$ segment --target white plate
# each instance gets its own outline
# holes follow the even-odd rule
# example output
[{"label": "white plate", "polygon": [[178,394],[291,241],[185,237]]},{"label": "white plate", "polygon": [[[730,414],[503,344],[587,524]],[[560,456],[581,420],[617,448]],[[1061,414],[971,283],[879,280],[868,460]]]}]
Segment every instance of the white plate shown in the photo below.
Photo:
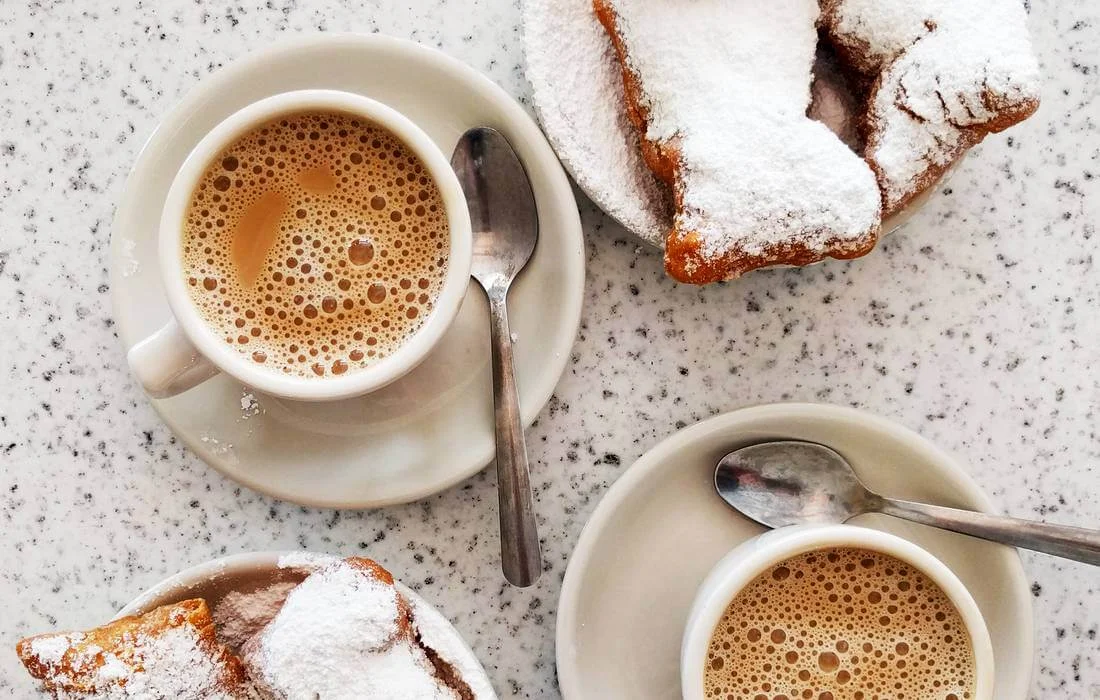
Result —
[{"label": "white plate", "polygon": [[[643,242],[662,249],[672,222],[667,188],[660,184],[641,159],[638,134],[626,115],[621,73],[606,33],[594,16],[591,0],[524,0],[524,46],[527,78],[532,86],[532,103],[549,140],[570,175],[593,202]],[[814,72],[821,82],[814,83],[815,111],[850,143],[854,137],[851,118],[837,117],[853,110],[840,107],[850,97],[839,81],[835,63],[822,54]],[[882,223],[883,236],[895,231],[910,220],[947,179],[951,171],[917,197],[905,208]]]},{"label": "white plate", "polygon": [[[203,598],[212,611],[226,594],[234,591],[247,593],[280,581],[299,581],[306,575],[303,571],[278,567],[280,558],[289,554],[300,555],[305,553],[273,552],[258,552],[234,555],[197,565],[166,579],[133,600],[116,615],[116,619],[125,616],[142,614],[160,606],[193,598]],[[462,676],[474,692],[478,700],[492,700],[496,697],[489,678],[477,658],[458,632],[443,615],[426,601],[398,581],[397,587],[410,603],[416,619],[422,620],[422,632],[433,635],[426,642],[440,653],[443,658],[462,671]]]},{"label": "white plate", "polygon": [[[303,88],[333,88],[364,94],[396,108],[419,124],[448,155],[465,129],[482,124],[497,128],[510,140],[528,171],[538,206],[540,237],[532,261],[513,287],[509,300],[522,419],[528,426],[549,399],[568,358],[579,325],[584,281],[584,245],[576,203],[567,178],[537,125],[507,93],[472,68],[433,49],[389,37],[348,34],[316,36],[284,43],[236,62],[201,82],[164,120],[148,141],[132,171],[115,217],[110,257],[112,301],[122,343],[128,349],[170,319],[158,271],[155,240],[162,203],[178,166],[207,130],[242,106],[271,94]],[[493,452],[493,423],[486,300],[478,285],[472,284],[458,317],[438,348],[413,373],[377,392],[355,400],[318,404],[298,403],[255,394],[223,374],[180,396],[152,402],[157,411],[184,442],[216,469],[252,488],[288,501],[317,506],[359,508],[411,501],[430,495],[474,474],[490,462]]]},{"label": "white plate", "polygon": [[[558,679],[566,700],[614,698],[663,699],[680,697],[679,656],[681,637],[691,602],[706,573],[731,549],[763,529],[734,512],[713,491],[713,469],[721,457],[735,448],[766,439],[785,438],[812,440],[835,448],[848,459],[868,486],[886,495],[985,511],[993,510],[990,502],[953,459],[915,433],[883,419],[848,408],[808,404],[778,404],[749,408],[712,418],[674,434],[643,455],[611,488],[586,524],[567,568],[558,609],[556,643]],[[894,533],[919,544],[948,565],[970,590],[986,620],[994,647],[996,676],[994,696],[1000,700],[1022,700],[1028,696],[1034,641],[1030,594],[1019,557],[1014,549],[883,516],[860,516],[853,523]]]}]

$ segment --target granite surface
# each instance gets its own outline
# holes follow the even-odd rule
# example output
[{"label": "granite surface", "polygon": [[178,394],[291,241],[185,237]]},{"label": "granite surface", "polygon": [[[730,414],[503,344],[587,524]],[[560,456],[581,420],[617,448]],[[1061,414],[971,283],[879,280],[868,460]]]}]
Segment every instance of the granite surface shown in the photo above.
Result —
[{"label": "granite surface", "polygon": [[[434,0],[430,2],[302,0],[4,1],[0,5],[0,696],[23,698],[31,693],[9,648],[25,633],[99,623],[141,590],[184,566],[243,550],[297,548],[371,554],[450,615],[482,657],[503,697],[556,698],[552,639],[556,600],[570,549],[602,493],[639,455],[678,428],[713,414],[753,403],[797,399],[859,406],[906,424],[967,461],[973,476],[1008,514],[1095,526],[1100,524],[1100,388],[1100,281],[1093,255],[1100,213],[1100,6],[1087,0],[1032,0],[1029,5],[1046,80],[1043,107],[1031,121],[982,145],[915,221],[865,259],[802,270],[754,274],[739,282],[701,290],[672,284],[662,275],[661,262],[581,198],[588,251],[586,307],[572,363],[528,439],[549,571],[534,590],[510,590],[497,575],[494,476],[485,473],[422,503],[370,512],[318,511],[268,499],[221,477],[176,442],[127,372],[111,317],[106,256],[113,210],[131,163],[160,116],[199,80],[234,58],[289,34],[352,29],[410,37],[469,61],[522,100],[525,95],[519,6],[500,0]],[[1039,648],[1032,698],[1100,698],[1100,592],[1095,569],[1049,557],[1024,555],[1035,604]]]}]

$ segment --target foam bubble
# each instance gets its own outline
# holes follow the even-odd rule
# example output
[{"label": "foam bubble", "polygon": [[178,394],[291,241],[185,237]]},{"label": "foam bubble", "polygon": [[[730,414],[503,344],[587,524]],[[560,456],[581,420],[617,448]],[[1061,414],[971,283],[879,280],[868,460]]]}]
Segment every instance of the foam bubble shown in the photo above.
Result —
[{"label": "foam bubble", "polygon": [[389,131],[354,116],[334,113],[309,113],[283,117],[247,133],[214,159],[194,191],[185,224],[182,255],[188,291],[208,324],[244,357],[275,371],[303,377],[330,377],[363,368],[389,355],[422,326],[434,307],[448,263],[449,233],[440,193],[419,159]]},{"label": "foam bubble", "polygon": [[707,700],[875,700],[966,700],[973,697],[975,679],[973,654],[964,622],[944,592],[924,574],[894,557],[861,549],[833,548],[805,553],[775,565],[744,588],[728,606],[710,641],[704,675]]}]

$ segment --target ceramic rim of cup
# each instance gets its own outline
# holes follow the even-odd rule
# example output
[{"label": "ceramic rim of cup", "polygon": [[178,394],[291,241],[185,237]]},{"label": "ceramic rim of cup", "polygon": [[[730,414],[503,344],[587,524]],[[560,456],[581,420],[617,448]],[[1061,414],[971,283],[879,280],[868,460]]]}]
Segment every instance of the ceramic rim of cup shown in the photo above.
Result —
[{"label": "ceramic rim of cup", "polygon": [[[193,148],[172,182],[160,221],[158,252],[167,297],[172,313],[197,350],[217,367],[253,389],[287,398],[312,401],[348,398],[374,391],[397,379],[418,365],[442,338],[458,312],[468,288],[472,256],[472,230],[464,195],[446,157],[425,132],[397,111],[368,97],[338,90],[301,90],[278,94],[250,104],[221,121]],[[421,160],[440,192],[446,214],[449,234],[448,268],[434,306],[423,325],[387,357],[338,377],[311,378],[285,375],[255,364],[224,343],[224,339],[204,320],[187,293],[181,262],[183,223],[195,188],[215,157],[227,146],[253,129],[280,116],[311,111],[327,111],[357,115],[389,131]]]},{"label": "ceramic rim of cup", "polygon": [[908,563],[933,581],[944,593],[958,612],[969,635],[974,661],[974,700],[991,700],[994,681],[994,658],[991,640],[981,612],[967,588],[943,562],[913,542],[889,533],[853,525],[839,524],[790,526],[766,532],[741,544],[716,564],[699,588],[684,634],[681,652],[681,672],[683,693],[686,700],[702,700],[704,696],[703,671],[707,652],[714,630],[730,603],[748,585],[772,566],[803,553],[833,547],[864,549],[887,555]]}]

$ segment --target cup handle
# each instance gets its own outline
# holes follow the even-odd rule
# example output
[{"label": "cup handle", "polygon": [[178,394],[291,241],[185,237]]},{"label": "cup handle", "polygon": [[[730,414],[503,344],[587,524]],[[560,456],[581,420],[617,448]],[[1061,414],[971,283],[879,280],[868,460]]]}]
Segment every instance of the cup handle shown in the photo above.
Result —
[{"label": "cup handle", "polygon": [[214,376],[219,371],[207,358],[200,354],[183,332],[177,321],[173,319],[158,331],[134,345],[127,354],[127,362],[147,393],[154,398],[168,398],[188,390]]}]

